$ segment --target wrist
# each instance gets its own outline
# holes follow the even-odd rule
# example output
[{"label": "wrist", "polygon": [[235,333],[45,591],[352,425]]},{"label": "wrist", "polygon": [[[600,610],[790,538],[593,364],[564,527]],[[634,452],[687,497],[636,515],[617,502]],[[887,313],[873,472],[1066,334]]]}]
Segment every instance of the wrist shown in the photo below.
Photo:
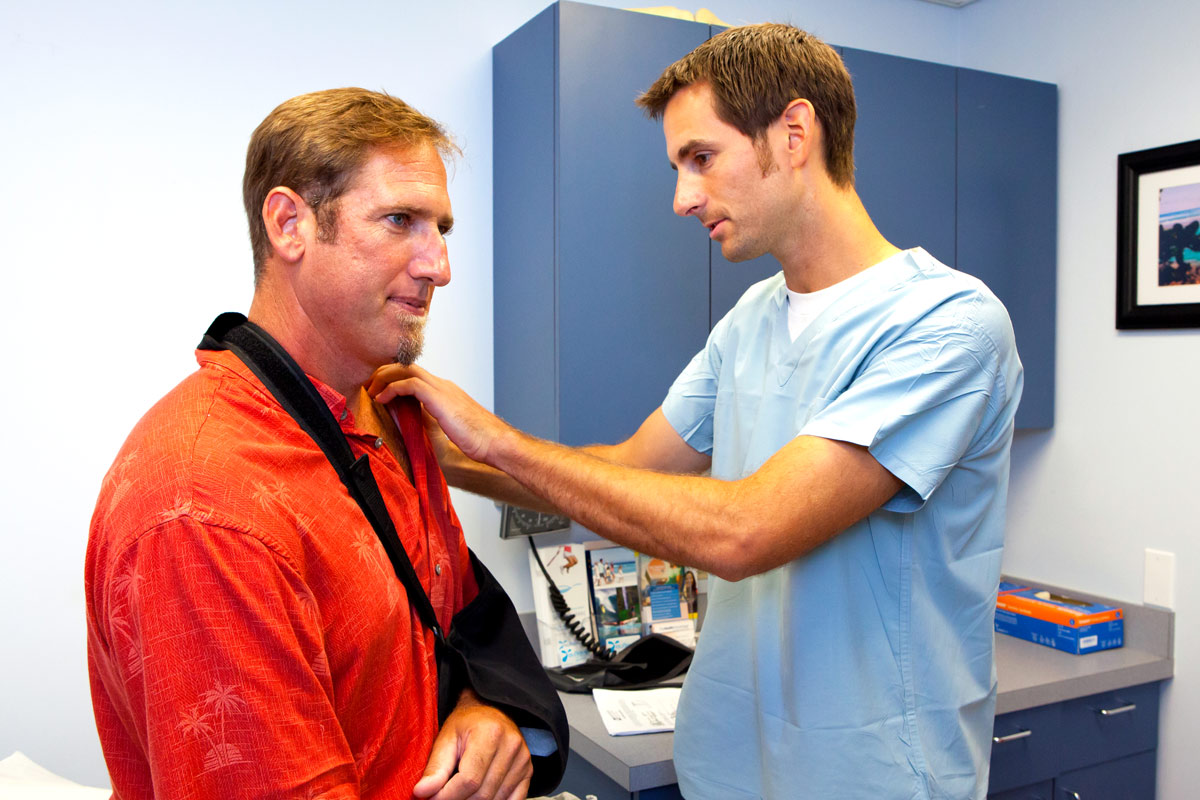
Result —
[{"label": "wrist", "polygon": [[485,705],[471,687],[467,686],[462,689],[455,707],[461,709],[474,706]]},{"label": "wrist", "polygon": [[506,424],[492,440],[488,450],[488,464],[506,473],[512,474],[513,468],[519,465],[526,441],[531,440],[528,436],[510,425]]}]

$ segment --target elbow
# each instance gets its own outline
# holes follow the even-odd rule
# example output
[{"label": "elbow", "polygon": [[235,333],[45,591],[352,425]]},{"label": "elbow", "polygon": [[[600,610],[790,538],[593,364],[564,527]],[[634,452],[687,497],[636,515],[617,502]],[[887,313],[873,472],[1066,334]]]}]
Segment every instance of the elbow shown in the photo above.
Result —
[{"label": "elbow", "polygon": [[766,572],[775,566],[762,543],[767,540],[765,533],[753,525],[739,525],[733,530],[728,530],[721,539],[721,546],[717,548],[713,564],[709,571],[726,581],[735,582]]},{"label": "elbow", "polygon": [[793,527],[782,527],[779,520],[768,519],[739,524],[722,538],[718,557],[720,564],[709,571],[725,580],[734,582],[768,572],[806,555],[832,535],[814,536],[809,532],[799,532]]}]

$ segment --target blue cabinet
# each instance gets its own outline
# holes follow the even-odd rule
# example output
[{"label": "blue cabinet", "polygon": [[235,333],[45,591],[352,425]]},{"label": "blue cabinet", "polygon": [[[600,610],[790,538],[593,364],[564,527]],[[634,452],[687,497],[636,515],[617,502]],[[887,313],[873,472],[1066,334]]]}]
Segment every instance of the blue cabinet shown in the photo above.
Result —
[{"label": "blue cabinet", "polygon": [[[772,256],[730,265],[696,220],[677,218],[672,209],[675,173],[669,169],[660,125],[647,119],[632,101],[672,62],[718,31],[702,24],[561,1],[549,7],[494,48],[494,258],[495,408],[501,416],[535,435],[573,445],[623,440],[661,402],[673,378],[702,346],[708,331],[750,284],[780,269]],[[1057,97],[1051,85],[846,48],[842,53],[855,82],[860,116],[856,132],[857,186],[864,203],[884,235],[900,247],[923,246],[939,259],[983,278],[1009,308],[1027,378],[1016,427],[1049,427],[1053,420]]]},{"label": "blue cabinet", "polygon": [[677,218],[671,207],[675,174],[669,169],[661,128],[635,107],[634,100],[664,68],[708,38],[708,25],[562,1],[544,11],[494,48],[494,285],[496,412],[536,435],[574,445],[623,440],[659,405],[675,375],[703,343],[709,329],[708,241],[696,221]]},{"label": "blue cabinet", "polygon": [[988,795],[988,800],[1054,800],[1054,781],[1044,781],[1039,783]]},{"label": "blue cabinet", "polygon": [[[988,797],[993,800],[1033,797],[1056,798],[1105,798],[1109,800],[1147,800],[1154,797],[1160,684],[1150,683],[997,716],[995,723]],[[1048,785],[1053,787],[1053,795],[1046,794]]]},{"label": "blue cabinet", "polygon": [[956,68],[849,48],[842,48],[842,57],[854,82],[858,113],[855,143],[856,187],[863,204],[884,237],[902,249],[921,246],[946,265],[956,265]]},{"label": "blue cabinet", "polygon": [[1054,422],[1056,279],[1057,141],[1057,88],[1053,85],[969,70],[958,69],[957,208],[956,262],[965,271],[979,276],[1008,308],[1025,371],[1024,393],[1016,418],[1016,428],[1049,428]]}]

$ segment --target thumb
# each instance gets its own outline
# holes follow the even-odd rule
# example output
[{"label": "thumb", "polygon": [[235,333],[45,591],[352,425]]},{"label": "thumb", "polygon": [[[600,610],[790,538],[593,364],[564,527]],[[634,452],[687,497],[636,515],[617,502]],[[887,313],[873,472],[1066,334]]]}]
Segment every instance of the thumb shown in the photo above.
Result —
[{"label": "thumb", "polygon": [[413,793],[416,797],[425,798],[433,796],[444,786],[453,774],[457,765],[458,758],[456,737],[439,735],[433,745],[427,765],[421,778],[414,787]]}]

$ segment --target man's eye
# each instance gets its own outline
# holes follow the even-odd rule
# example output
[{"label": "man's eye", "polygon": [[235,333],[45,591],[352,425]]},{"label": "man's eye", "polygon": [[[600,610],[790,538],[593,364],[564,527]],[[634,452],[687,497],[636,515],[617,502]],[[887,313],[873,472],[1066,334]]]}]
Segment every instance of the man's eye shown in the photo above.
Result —
[{"label": "man's eye", "polygon": [[453,226],[439,226],[439,231],[442,237],[449,236],[453,231]]},{"label": "man's eye", "polygon": [[710,165],[712,158],[712,154],[708,153],[698,153],[693,157],[697,166],[704,167]]},{"label": "man's eye", "polygon": [[409,223],[410,219],[409,215],[406,213],[396,213],[387,215],[387,219],[397,226],[405,226]]}]

